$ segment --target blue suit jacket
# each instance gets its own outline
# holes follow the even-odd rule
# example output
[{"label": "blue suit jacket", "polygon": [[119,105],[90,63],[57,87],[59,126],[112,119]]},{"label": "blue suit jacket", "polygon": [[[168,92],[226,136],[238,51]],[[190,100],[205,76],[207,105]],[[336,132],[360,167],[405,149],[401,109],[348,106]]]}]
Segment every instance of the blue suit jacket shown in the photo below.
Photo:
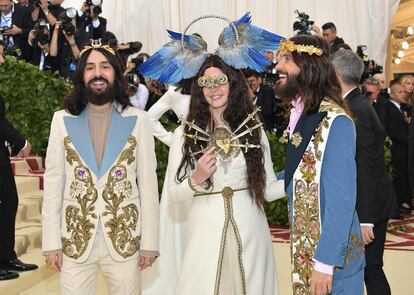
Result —
[{"label": "blue suit jacket", "polygon": [[[335,266],[334,279],[347,277],[363,269],[365,265],[364,245],[360,229],[360,224],[355,210],[356,196],[356,175],[355,152],[356,144],[355,129],[352,121],[344,116],[339,116],[332,123],[325,150],[321,173],[320,196],[321,222],[321,233],[314,255],[315,259],[326,264]],[[298,122],[295,132],[301,132],[304,139],[309,138],[302,144],[306,147],[316,127],[326,114],[321,112],[311,115],[303,114]],[[291,207],[293,205],[293,197],[292,178],[295,168],[289,174],[281,176],[285,177],[286,187]],[[298,157],[302,158],[303,152],[295,152],[289,144],[286,163],[299,162]],[[288,172],[288,163],[285,171]]]}]

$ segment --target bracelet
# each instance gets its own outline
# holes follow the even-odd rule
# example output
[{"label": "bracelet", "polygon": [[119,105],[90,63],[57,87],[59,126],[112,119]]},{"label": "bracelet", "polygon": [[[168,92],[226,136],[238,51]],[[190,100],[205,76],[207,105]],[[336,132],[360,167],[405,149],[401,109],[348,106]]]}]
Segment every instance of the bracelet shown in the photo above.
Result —
[{"label": "bracelet", "polygon": [[190,175],[188,178],[188,182],[190,189],[197,193],[203,193],[195,188],[196,184]]},{"label": "bracelet", "polygon": [[48,16],[49,12],[49,10],[45,10],[47,11],[43,11],[46,17]]},{"label": "bracelet", "polygon": [[68,44],[72,47],[76,46],[76,42],[73,42]]}]

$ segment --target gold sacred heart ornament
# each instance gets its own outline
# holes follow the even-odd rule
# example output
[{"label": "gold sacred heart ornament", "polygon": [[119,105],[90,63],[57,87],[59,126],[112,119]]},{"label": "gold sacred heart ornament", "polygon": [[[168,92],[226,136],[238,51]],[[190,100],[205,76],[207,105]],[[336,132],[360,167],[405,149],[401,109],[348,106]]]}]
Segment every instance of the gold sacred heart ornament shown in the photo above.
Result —
[{"label": "gold sacred heart ornament", "polygon": [[214,134],[212,138],[212,145],[214,145],[218,147],[217,154],[222,158],[220,159],[226,160],[235,155],[236,155],[239,149],[233,145],[239,144],[237,140],[232,140],[232,136],[231,132],[228,128],[223,126],[218,126],[215,130]]}]

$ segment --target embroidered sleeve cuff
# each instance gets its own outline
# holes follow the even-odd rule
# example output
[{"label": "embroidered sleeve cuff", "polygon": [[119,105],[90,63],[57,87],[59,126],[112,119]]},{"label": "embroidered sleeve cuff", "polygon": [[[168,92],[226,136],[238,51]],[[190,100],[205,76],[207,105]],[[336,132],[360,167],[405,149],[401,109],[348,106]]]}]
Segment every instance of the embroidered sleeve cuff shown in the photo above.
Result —
[{"label": "embroidered sleeve cuff", "polygon": [[188,178],[188,182],[190,189],[197,193],[203,193],[207,192],[206,188],[197,184],[193,179],[191,175]]},{"label": "embroidered sleeve cuff", "polygon": [[334,266],[328,265],[321,262],[315,259],[313,259],[314,264],[313,267],[314,270],[325,274],[332,275],[333,275],[334,270]]}]

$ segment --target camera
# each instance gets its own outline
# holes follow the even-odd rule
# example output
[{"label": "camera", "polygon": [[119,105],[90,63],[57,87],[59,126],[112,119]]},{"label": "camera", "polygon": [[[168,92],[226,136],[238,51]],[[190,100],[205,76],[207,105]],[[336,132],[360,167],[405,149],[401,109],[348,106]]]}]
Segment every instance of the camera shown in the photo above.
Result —
[{"label": "camera", "polygon": [[1,28],[0,26],[0,35],[3,35],[5,31],[9,30],[13,27],[2,26]]},{"label": "camera", "polygon": [[42,19],[39,19],[34,26],[35,33],[35,38],[33,42],[35,44],[39,43],[42,45],[48,44],[50,40],[50,36],[49,31],[46,20]]},{"label": "camera", "polygon": [[295,33],[295,35],[308,34],[308,35],[311,34],[312,26],[314,23],[314,21],[310,21],[309,19],[309,15],[308,15],[304,12],[300,12],[297,10],[294,12],[298,14],[297,18],[300,20],[294,22],[293,27],[293,29]]},{"label": "camera", "polygon": [[102,13],[102,7],[101,9],[102,1],[103,0],[86,0],[85,2],[86,4],[89,8],[90,11],[91,7],[92,6],[93,6],[92,10],[94,14],[94,15],[98,15]]},{"label": "camera", "polygon": [[68,8],[59,15],[59,18],[62,22],[59,28],[59,30],[63,31],[69,36],[71,36],[75,34],[75,28],[73,24],[71,23],[72,19],[73,19],[77,16],[77,12],[75,8]]},{"label": "camera", "polygon": [[272,88],[274,88],[276,84],[279,79],[279,73],[275,71],[276,72],[272,72],[264,73],[263,76],[263,85],[266,85]]},{"label": "camera", "polygon": [[364,63],[364,71],[361,77],[361,81],[363,81],[367,78],[379,73],[383,73],[383,68],[382,66],[377,64],[374,60],[370,59],[366,53],[367,47],[366,45],[358,45],[356,51],[357,55],[361,58]]}]

